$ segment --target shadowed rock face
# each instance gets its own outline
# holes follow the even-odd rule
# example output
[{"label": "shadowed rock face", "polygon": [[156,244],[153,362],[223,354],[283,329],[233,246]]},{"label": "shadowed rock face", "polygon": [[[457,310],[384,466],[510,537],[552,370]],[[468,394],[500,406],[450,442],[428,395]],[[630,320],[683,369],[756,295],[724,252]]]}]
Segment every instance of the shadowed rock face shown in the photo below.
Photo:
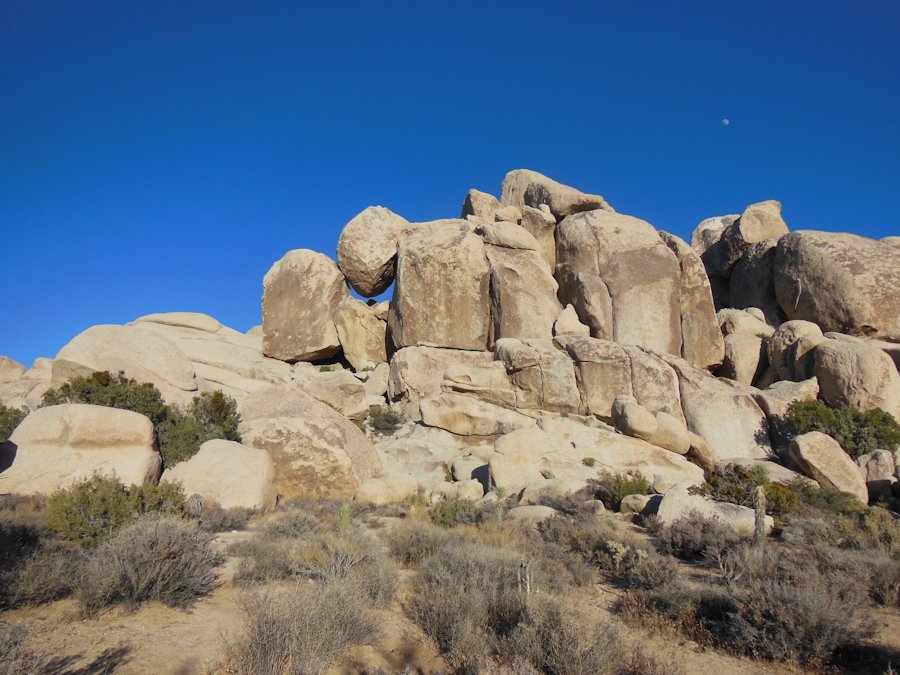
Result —
[{"label": "shadowed rock face", "polygon": [[774,285],[779,306],[789,319],[802,319],[816,323],[825,332],[832,331],[862,336],[883,337],[900,341],[900,247],[852,234],[809,231],[797,231],[782,237],[777,246],[774,267]]}]

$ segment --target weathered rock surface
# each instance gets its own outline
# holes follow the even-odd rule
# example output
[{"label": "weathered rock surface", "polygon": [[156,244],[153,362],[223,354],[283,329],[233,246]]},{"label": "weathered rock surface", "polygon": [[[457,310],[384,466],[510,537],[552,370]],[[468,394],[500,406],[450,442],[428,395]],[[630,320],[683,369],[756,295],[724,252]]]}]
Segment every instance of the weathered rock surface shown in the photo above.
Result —
[{"label": "weathered rock surface", "polygon": [[289,362],[306,361],[334,356],[340,351],[340,344],[332,316],[333,310],[349,293],[344,277],[334,262],[325,255],[304,249],[287,252],[265,275],[262,306],[263,312],[263,351],[265,355]]},{"label": "weathered rock surface", "polygon": [[780,325],[785,317],[778,304],[775,292],[774,271],[777,240],[769,239],[748,246],[732,270],[729,286],[729,303],[736,309],[758,308],[763,312],[766,322],[774,326]]},{"label": "weathered rock surface", "polygon": [[868,504],[868,492],[866,484],[855,463],[834,439],[820,432],[810,432],[795,437],[790,446],[789,453],[790,458],[803,473],[823,485],[835,488],[853,495],[864,504]]},{"label": "weathered rock surface", "polygon": [[582,336],[586,337],[590,336],[590,328],[579,320],[573,305],[568,304],[560,313],[553,327],[553,335],[569,335]]},{"label": "weathered rock surface", "polygon": [[462,436],[495,436],[535,425],[535,420],[514,410],[505,408],[459,393],[445,392],[436,396],[424,399],[420,403],[422,421],[426,425],[443,429]]},{"label": "weathered rock surface", "polygon": [[[490,268],[490,296],[494,338],[543,339],[551,339],[553,325],[561,310],[556,294],[558,286],[545,260],[536,250],[518,249],[493,245],[487,245],[485,249]],[[522,227],[512,226],[526,234]]]},{"label": "weathered rock surface", "polygon": [[781,202],[770,200],[748,206],[739,218],[723,230],[721,240],[721,265],[718,271],[725,279],[730,278],[734,266],[741,258],[750,245],[769,240],[777,240],[788,233],[788,228],[781,216]]},{"label": "weathered rock surface", "polygon": [[41,408],[29,414],[13,432],[8,442],[0,447],[0,478],[4,492],[24,494],[49,494],[69,486],[75,481],[89,478],[95,473],[114,475],[126,485],[157,481],[162,460],[156,450],[153,426],[148,418],[135,412],[105,407],[80,404],[65,404]]},{"label": "weathered rock surface", "polygon": [[555,270],[556,264],[556,244],[555,235],[556,221],[547,205],[542,205],[538,208],[526,206],[522,208],[522,217],[520,221],[521,226],[531,234],[539,244],[539,250],[546,261],[549,265],[551,270]]},{"label": "weathered rock surface", "polygon": [[775,290],[779,305],[788,318],[812,321],[826,331],[900,339],[900,292],[900,248],[853,234],[810,231],[798,231],[785,236],[778,243],[775,261]]},{"label": "weathered rock surface", "polygon": [[724,348],[723,341],[716,318],[716,312],[709,280],[701,258],[687,243],[674,235],[660,231],[659,236],[677,258],[681,275],[680,303],[682,346],[681,357],[696,367],[706,369],[712,368],[722,363]]},{"label": "weathered rock surface", "polygon": [[744,384],[751,385],[758,381],[768,365],[767,344],[765,340],[757,335],[742,332],[729,335],[724,338],[725,346],[725,355],[722,365],[715,371],[718,376],[727,378]]},{"label": "weathered rock surface", "polygon": [[461,218],[466,219],[473,216],[479,223],[490,223],[495,221],[495,212],[503,206],[498,199],[492,195],[475,189],[470,189],[467,194],[462,207]]},{"label": "weathered rock surface", "polygon": [[218,439],[205,442],[193,457],[165,470],[160,481],[181,483],[186,495],[198,494],[206,500],[212,500],[224,508],[244,508],[264,512],[274,509],[276,498],[274,464],[268,452],[231,441]]},{"label": "weathered rock surface", "polygon": [[567,217],[557,227],[557,274],[560,302],[574,305],[580,319],[590,327],[592,336],[622,343],[639,345],[657,351],[681,356],[681,307],[680,302],[681,270],[676,258],[650,224],[636,218],[602,210],[594,210]]},{"label": "weathered rock surface", "polygon": [[360,420],[365,418],[369,411],[366,391],[362,382],[347,370],[324,372],[314,368],[297,370],[295,380],[284,388],[300,388],[307,394],[324,403],[351,420]]},{"label": "weathered rock surface", "polygon": [[455,221],[449,225],[415,234],[403,239],[398,253],[397,276],[388,320],[389,332],[395,348],[425,344],[458,349],[485,350],[490,347],[491,331],[490,270],[482,238],[470,231],[465,221]]},{"label": "weathered rock surface", "polygon": [[604,198],[598,195],[585,194],[575,189],[557,182],[535,171],[520,169],[509,172],[503,180],[501,198],[502,204],[515,206],[522,210],[526,207],[538,208],[542,205],[547,205],[554,217],[558,220],[574,213],[598,209],[613,210]]},{"label": "weathered rock surface", "polygon": [[375,206],[367,208],[347,223],[340,234],[337,250],[337,259],[340,270],[354,289],[363,297],[373,297],[385,291],[394,279],[395,269],[395,261],[401,228],[409,222],[385,207]]},{"label": "weathered rock surface", "polygon": [[377,318],[373,310],[364,303],[352,297],[346,297],[334,308],[333,319],[339,340],[345,357],[357,371],[372,367],[379,363],[387,361],[386,344],[386,322]]},{"label": "weathered rock surface", "polygon": [[[714,518],[731,527],[740,536],[752,536],[755,530],[755,514],[753,509],[725,502],[717,502],[699,495],[693,495],[688,491],[690,486],[687,482],[675,486],[667,492],[659,503],[657,515],[663,524],[670,524],[682,518],[689,518],[694,512],[707,518]],[[765,521],[767,533],[771,531],[775,525],[772,516],[766,516]]]},{"label": "weathered rock surface", "polygon": [[826,340],[820,328],[814,323],[801,320],[792,320],[781,324],[769,340],[767,346],[768,360],[776,380],[790,380],[799,381],[808,379],[813,376],[813,357],[812,350]]},{"label": "weathered rock surface", "polygon": [[862,341],[850,342],[827,339],[816,347],[813,353],[814,373],[819,382],[821,398],[833,407],[847,406],[862,411],[880,408],[900,420],[900,376],[890,358],[880,349]]},{"label": "weathered rock surface", "polygon": [[23,365],[5,356],[0,356],[0,384],[6,384],[21,379],[27,368]]},{"label": "weathered rock surface", "polygon": [[582,412],[582,400],[574,365],[571,359],[550,341],[522,341],[502,338],[495,343],[494,357],[502,363],[514,389],[516,409],[520,409],[556,412]]}]

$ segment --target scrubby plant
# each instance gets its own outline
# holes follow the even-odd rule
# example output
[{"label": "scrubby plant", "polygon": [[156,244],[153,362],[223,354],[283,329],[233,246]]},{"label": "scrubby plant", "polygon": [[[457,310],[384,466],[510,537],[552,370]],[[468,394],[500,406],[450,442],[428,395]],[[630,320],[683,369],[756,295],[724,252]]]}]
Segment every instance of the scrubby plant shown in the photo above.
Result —
[{"label": "scrubby plant", "polygon": [[370,413],[369,419],[371,427],[378,433],[387,434],[393,433],[403,424],[404,420],[403,416],[398,412],[388,406],[383,406],[378,409]]},{"label": "scrubby plant", "polygon": [[161,423],[167,416],[167,407],[159,391],[154,385],[147,383],[139,383],[127,377],[121,372],[115,375],[105,371],[96,371],[92,375],[75,377],[56,390],[51,389],[44,394],[42,400],[43,406],[71,403],[80,403],[104,406],[133,411],[147,416],[155,426]]},{"label": "scrubby plant", "polygon": [[58,491],[51,496],[47,504],[48,527],[64,540],[73,541],[84,547],[91,547],[113,535],[119,528],[143,514],[152,513],[180,516],[183,512],[185,498],[180,485],[172,483],[148,484],[127,487],[114,477],[95,474],[90,478],[77,482],[69,488]]},{"label": "scrubby plant", "polygon": [[145,600],[157,600],[171,607],[185,607],[214,589],[218,582],[215,570],[225,559],[213,546],[211,535],[200,530],[195,523],[176,518],[147,515],[124,527],[112,538],[93,550],[76,593],[82,611],[89,615],[110,604],[123,602],[129,610]]},{"label": "scrubby plant", "polygon": [[432,507],[431,514],[431,519],[434,524],[446,528],[453,527],[464,524],[471,524],[479,521],[479,510],[477,505],[473,501],[456,498],[442,500]]},{"label": "scrubby plant", "polygon": [[592,482],[591,486],[595,489],[596,497],[602,501],[607,509],[619,511],[622,499],[627,496],[633,494],[647,495],[650,491],[651,484],[649,480],[638,471],[630,471],[630,472],[610,474]]},{"label": "scrubby plant", "polygon": [[46,672],[52,661],[48,656],[25,647],[25,639],[28,631],[21,625],[13,625],[0,620],[0,672],[9,675],[32,675],[33,673]]},{"label": "scrubby plant", "polygon": [[704,485],[689,489],[692,493],[707,496],[717,501],[728,502],[754,509],[754,499],[753,495],[756,487],[770,485],[768,473],[764,466],[757,465],[751,467],[735,464],[730,464],[712,471]]},{"label": "scrubby plant", "polygon": [[741,539],[731,527],[719,518],[710,518],[694,510],[682,517],[661,528],[657,534],[660,551],[683,559],[696,561],[711,557],[717,559]]},{"label": "scrubby plant", "polygon": [[900,424],[888,413],[878,408],[868,411],[861,411],[847,407],[832,409],[822,402],[815,400],[794,402],[789,407],[785,418],[790,432],[794,435],[817,431],[827,434],[836,440],[847,453],[855,459],[861,455],[876,449],[894,450],[900,443]]},{"label": "scrubby plant", "polygon": [[428,523],[413,519],[409,519],[390,530],[387,536],[387,541],[391,554],[406,566],[416,566],[424,560],[436,554],[456,534],[451,534],[444,528]]},{"label": "scrubby plant", "polygon": [[233,507],[226,509],[215,503],[208,503],[204,505],[200,522],[200,527],[205,531],[214,533],[245,530],[248,520],[254,515],[254,510],[240,507]]},{"label": "scrubby plant", "polygon": [[0,444],[7,441],[15,429],[27,415],[28,411],[23,408],[11,408],[0,403]]}]

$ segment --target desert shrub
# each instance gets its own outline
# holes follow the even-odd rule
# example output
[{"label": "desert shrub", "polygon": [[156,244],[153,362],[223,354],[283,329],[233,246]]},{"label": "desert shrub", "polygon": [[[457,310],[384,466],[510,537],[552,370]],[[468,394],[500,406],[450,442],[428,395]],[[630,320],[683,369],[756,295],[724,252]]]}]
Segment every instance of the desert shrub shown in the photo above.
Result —
[{"label": "desert shrub", "polygon": [[596,481],[592,481],[592,486],[596,491],[596,497],[602,501],[607,509],[619,511],[622,499],[628,495],[635,494],[647,495],[650,491],[651,484],[648,479],[639,472],[618,473],[606,476]]},{"label": "desert shrub", "polygon": [[266,523],[262,530],[267,536],[280,538],[303,538],[314,532],[321,524],[321,520],[304,509],[290,509],[278,514]]},{"label": "desert shrub", "polygon": [[538,578],[531,578],[527,561],[511,551],[466,542],[444,549],[420,563],[420,575],[414,585],[415,594],[410,604],[411,616],[436,643],[451,667],[457,671],[481,672],[498,652],[500,638],[508,636],[524,616],[528,587],[537,590],[543,582]]},{"label": "desert shrub", "polygon": [[454,527],[460,525],[477,523],[479,520],[479,510],[477,505],[473,501],[455,498],[443,500],[437,503],[432,507],[431,514],[432,522],[436,525],[447,528]]},{"label": "desert shrub", "polygon": [[184,505],[184,496],[180,485],[171,483],[151,484],[125,487],[117,478],[94,474],[91,478],[77,482],[67,489],[58,491],[50,497],[47,507],[49,527],[65,540],[74,541],[85,547],[93,546],[109,537],[119,528],[143,514],[149,513],[181,515]]},{"label": "desert shrub", "polygon": [[156,427],[167,415],[167,407],[158,389],[150,383],[139,383],[127,377],[121,372],[115,375],[105,371],[98,371],[89,376],[75,377],[58,389],[46,391],[42,399],[43,406],[71,403],[80,403],[104,406],[133,411],[147,416]]},{"label": "desert shrub", "polygon": [[893,450],[900,442],[900,424],[888,413],[878,408],[865,412],[849,408],[830,408],[821,401],[795,401],[789,407],[785,418],[790,432],[794,435],[815,431],[825,433],[835,439],[848,454],[855,459],[862,455],[878,448]]},{"label": "desert shrub", "polygon": [[387,543],[391,554],[405,566],[415,566],[434,555],[450,540],[457,538],[444,529],[429,523],[410,519],[398,525],[387,534]]},{"label": "desert shrub", "polygon": [[803,504],[798,494],[788,486],[781,483],[771,483],[765,486],[767,512],[772,515],[779,518],[797,513],[801,511]]},{"label": "desert shrub", "polygon": [[47,672],[52,660],[47,656],[29,649],[24,646],[27,630],[22,626],[10,624],[4,621],[0,621],[0,671],[6,675],[30,675],[41,672]]},{"label": "desert shrub", "polygon": [[233,507],[226,509],[215,503],[204,504],[200,526],[205,531],[215,533],[245,530],[248,520],[254,515],[254,510],[240,507]]},{"label": "desert shrub", "polygon": [[82,567],[85,559],[83,552],[72,546],[58,541],[42,541],[17,567],[0,575],[0,607],[36,606],[71,595],[78,586]]},{"label": "desert shrub", "polygon": [[398,429],[405,420],[402,415],[388,406],[383,406],[380,408],[370,413],[369,420],[372,428],[379,433],[392,433]]},{"label": "desert shrub", "polygon": [[247,540],[235,543],[228,550],[229,554],[240,558],[234,577],[235,584],[244,585],[249,585],[287,579],[292,575],[293,567],[291,555],[292,546],[288,540],[273,539],[261,534],[256,534]]},{"label": "desert shrub", "polygon": [[730,526],[720,519],[707,517],[693,510],[685,516],[660,529],[657,536],[661,552],[689,560],[699,560],[709,557],[717,558],[729,548],[739,541],[739,537]]},{"label": "desert shrub", "polygon": [[241,440],[238,430],[240,419],[235,400],[218,390],[213,392],[204,392],[194,398],[187,410],[176,406],[168,406],[164,419],[160,421],[156,429],[160,450],[165,466],[170,467],[195,455],[203,443],[209,440],[222,439],[237,441]]},{"label": "desert shrub", "polygon": [[15,429],[27,415],[28,411],[23,408],[11,408],[0,403],[0,443],[6,442]]},{"label": "desert shrub", "polygon": [[764,467],[759,466],[749,467],[732,464],[714,470],[703,485],[689,490],[694,494],[699,494],[707,496],[717,501],[728,502],[752,508],[754,507],[753,494],[757,486],[765,486],[769,485],[768,475]]},{"label": "desert shrub", "polygon": [[173,607],[186,607],[198,598],[209,593],[218,583],[215,569],[224,562],[224,557],[213,547],[211,535],[200,530],[195,523],[176,518],[147,515],[122,528],[113,538],[97,547],[91,554],[76,594],[84,614],[91,614],[110,604],[122,602],[131,610],[141,601],[156,600]]},{"label": "desert shrub", "polygon": [[339,582],[303,584],[251,593],[243,597],[241,604],[244,617],[244,634],[227,650],[238,674],[255,675],[259,673],[321,673],[338,661],[350,647],[371,642],[379,633],[378,615],[372,609],[364,593],[354,585]]},{"label": "desert shrub", "polygon": [[857,498],[852,495],[828,486],[818,486],[813,482],[802,477],[794,480],[787,485],[788,489],[796,494],[802,504],[799,512],[807,512],[811,509],[836,514],[860,513],[866,509],[865,505],[861,504]]}]

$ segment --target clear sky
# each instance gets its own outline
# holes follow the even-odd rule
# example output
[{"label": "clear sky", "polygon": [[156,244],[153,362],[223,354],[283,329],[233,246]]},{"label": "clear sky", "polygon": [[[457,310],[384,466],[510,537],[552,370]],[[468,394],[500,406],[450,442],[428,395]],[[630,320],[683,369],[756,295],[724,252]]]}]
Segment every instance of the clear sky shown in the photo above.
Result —
[{"label": "clear sky", "polygon": [[75,334],[96,323],[122,323],[155,311],[200,311],[243,331],[259,322],[263,274],[287,249],[310,248],[333,255],[342,225],[367,205],[383,204],[412,221],[456,216],[470,187],[498,194],[503,175],[512,168],[530,168],[608,199],[614,207],[686,238],[704,217],[741,211],[750,202],[778,198],[791,229],[845,230],[880,238],[900,231],[900,2],[856,0],[569,2],[355,2],[0,0],[0,352],[29,365],[38,356],[53,356]]}]

